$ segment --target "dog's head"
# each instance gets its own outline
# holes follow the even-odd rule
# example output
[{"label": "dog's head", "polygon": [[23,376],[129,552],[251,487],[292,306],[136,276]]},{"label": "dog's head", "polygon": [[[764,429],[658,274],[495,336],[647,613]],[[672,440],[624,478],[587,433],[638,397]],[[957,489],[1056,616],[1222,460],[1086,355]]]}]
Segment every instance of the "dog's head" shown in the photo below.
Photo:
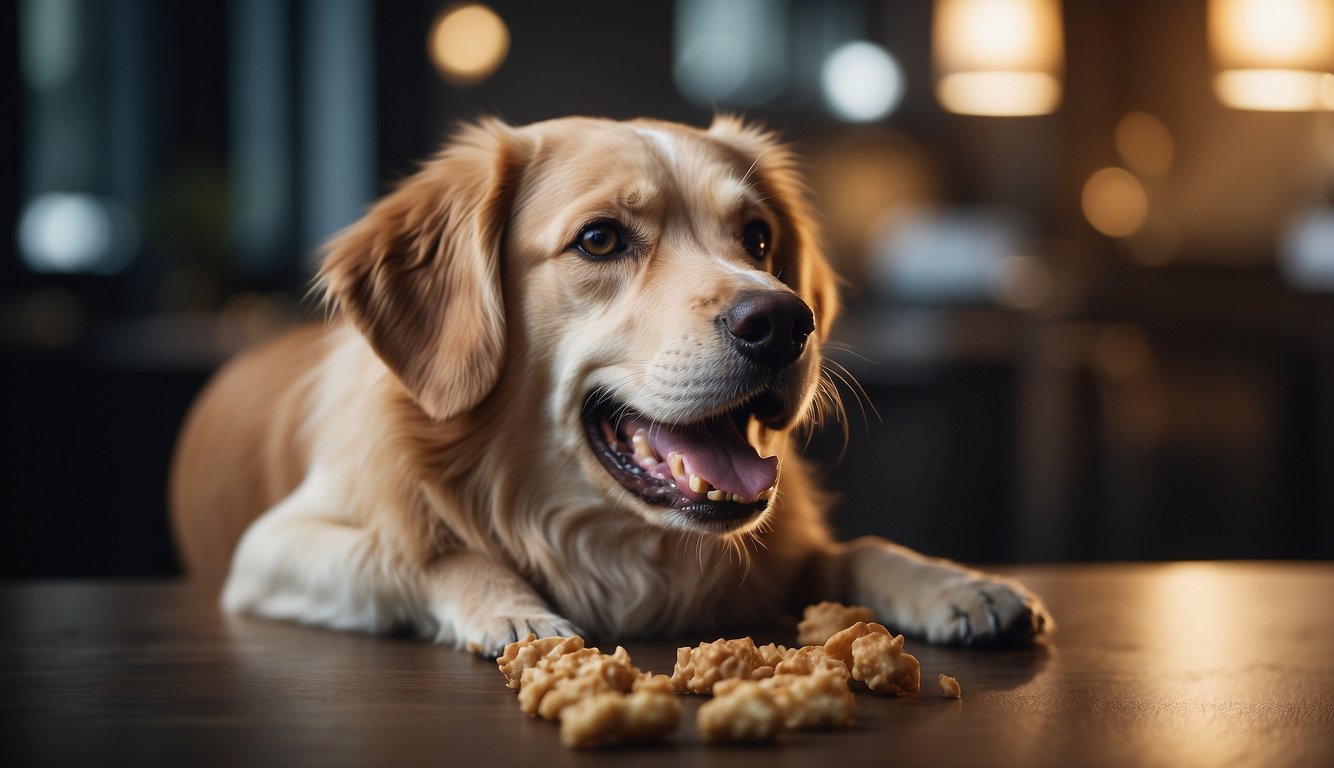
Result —
[{"label": "dog's head", "polygon": [[838,306],[833,276],[822,255],[791,154],[770,136],[726,117],[703,131],[657,121],[618,122],[573,118],[515,128],[491,121],[464,130],[433,160],[333,243],[320,274],[326,289],[429,417],[441,422],[486,407],[507,409],[515,460],[530,462],[539,482],[578,483],[594,498],[611,499],[656,525],[713,533],[743,530],[763,519],[778,482],[778,458],[772,455],[787,430],[808,417],[820,383],[820,348]]}]

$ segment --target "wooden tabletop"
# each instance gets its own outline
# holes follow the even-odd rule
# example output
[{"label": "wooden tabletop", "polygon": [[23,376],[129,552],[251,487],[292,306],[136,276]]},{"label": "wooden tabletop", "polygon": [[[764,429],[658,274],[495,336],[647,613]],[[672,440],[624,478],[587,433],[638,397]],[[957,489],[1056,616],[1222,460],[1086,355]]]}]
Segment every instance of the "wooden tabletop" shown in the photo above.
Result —
[{"label": "wooden tabletop", "polygon": [[[1049,647],[995,652],[942,649],[909,642],[923,667],[923,694],[896,699],[859,692],[853,730],[788,734],[774,747],[720,748],[701,745],[692,721],[700,699],[687,696],[683,730],[662,746],[581,753],[562,748],[555,725],[523,716],[493,663],[412,640],[351,635],[221,615],[212,601],[181,582],[43,583],[0,585],[0,765],[363,765],[367,766],[642,765],[1010,765],[1225,766],[1334,765],[1334,564],[1221,563],[1199,564],[1028,567],[1009,570],[1046,598],[1061,627]],[[626,644],[638,666],[671,673],[675,642]],[[937,694],[938,672],[956,675],[964,691],[959,702]],[[760,640],[793,641],[778,630],[756,633]]]}]

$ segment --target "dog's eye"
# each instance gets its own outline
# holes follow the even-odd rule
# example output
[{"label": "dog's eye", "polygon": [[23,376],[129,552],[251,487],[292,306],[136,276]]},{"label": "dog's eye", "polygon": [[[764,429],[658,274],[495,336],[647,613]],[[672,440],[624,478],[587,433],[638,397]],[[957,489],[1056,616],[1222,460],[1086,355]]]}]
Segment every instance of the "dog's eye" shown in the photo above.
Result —
[{"label": "dog's eye", "polygon": [[586,227],[581,231],[576,242],[576,247],[584,254],[592,258],[599,259],[611,257],[624,249],[624,241],[618,229],[613,223],[601,222]]},{"label": "dog's eye", "polygon": [[743,230],[742,243],[747,252],[756,260],[763,260],[768,256],[771,246],[771,231],[769,225],[762,220],[757,219],[748,223]]}]

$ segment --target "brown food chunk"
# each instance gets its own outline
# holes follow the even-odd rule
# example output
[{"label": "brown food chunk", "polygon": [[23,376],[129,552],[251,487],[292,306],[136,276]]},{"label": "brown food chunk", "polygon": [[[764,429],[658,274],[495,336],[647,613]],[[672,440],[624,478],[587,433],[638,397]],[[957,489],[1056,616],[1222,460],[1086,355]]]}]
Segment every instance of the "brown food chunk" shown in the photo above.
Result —
[{"label": "brown food chunk", "polygon": [[938,679],[939,688],[945,696],[957,699],[961,699],[961,688],[956,678],[945,674],[941,673]]},{"label": "brown food chunk", "polygon": [[530,632],[524,639],[508,644],[501,656],[496,659],[499,669],[506,678],[508,688],[520,688],[523,670],[536,665],[543,658],[556,657],[584,648],[584,641],[582,637],[550,637],[539,639]]},{"label": "brown food chunk", "polygon": [[676,730],[680,723],[682,707],[674,695],[650,690],[641,690],[627,695],[613,692],[597,694],[564,708],[561,718],[561,741],[566,747],[587,748],[609,743],[640,743],[661,739]]},{"label": "brown food chunk", "polygon": [[[733,678],[745,680],[772,675],[772,669],[764,670],[758,650],[750,637],[736,639],[720,639],[710,643],[702,643],[694,648],[684,647],[678,648],[677,659],[671,680],[676,691],[706,694],[712,692],[713,687],[718,681]],[[757,676],[756,670],[761,670]]]},{"label": "brown food chunk", "polygon": [[776,675],[807,675],[823,671],[835,672],[846,681],[850,676],[850,669],[843,661],[828,654],[822,646],[814,645],[800,648],[789,652],[787,657],[776,665],[775,670]]},{"label": "brown food chunk", "polygon": [[852,675],[854,679],[865,682],[871,690],[897,695],[918,693],[920,689],[920,666],[917,659],[903,650],[904,636],[900,635],[891,637],[887,634],[869,633],[852,641],[851,647],[853,660]]},{"label": "brown food chunk", "polygon": [[587,649],[540,661],[538,666],[547,666],[555,672],[576,676],[593,675],[603,678],[613,689],[623,692],[630,692],[636,679],[642,674],[634,667],[627,651],[619,645],[612,654],[604,654],[594,649]]},{"label": "brown food chunk", "polygon": [[825,642],[823,648],[828,655],[841,661],[851,670],[853,665],[852,648],[854,641],[868,634],[880,634],[888,637],[891,633],[883,626],[876,623],[868,623],[859,621],[836,633]]},{"label": "brown food chunk", "polygon": [[854,696],[842,674],[825,671],[805,675],[789,675],[777,676],[764,683],[769,684],[777,702],[784,715],[786,727],[790,729],[850,727],[853,722]]},{"label": "brown food chunk", "polygon": [[737,680],[726,685],[726,695],[718,696],[702,705],[697,714],[697,726],[702,739],[708,743],[731,742],[762,742],[774,740],[785,727],[785,718],[772,694],[756,681]]},{"label": "brown food chunk", "polygon": [[582,674],[577,676],[560,678],[542,697],[537,706],[537,714],[545,720],[555,720],[562,719],[565,708],[596,695],[606,693],[622,693],[610,685],[602,676],[594,674]]},{"label": "brown food chunk", "polygon": [[825,601],[805,607],[803,617],[798,626],[797,641],[799,645],[822,645],[835,634],[859,622],[869,623],[874,621],[874,613],[865,606],[849,606],[835,602]]},{"label": "brown food chunk", "polygon": [[756,647],[757,662],[760,667],[767,666],[774,667],[788,656],[791,650],[784,646],[771,643]]},{"label": "brown food chunk", "polygon": [[568,746],[580,748],[615,742],[643,742],[662,738],[677,728],[681,718],[681,704],[675,697],[672,679],[665,675],[655,675],[637,670],[623,647],[617,647],[613,654],[603,654],[598,649],[585,647],[582,638],[550,638],[538,640],[531,634],[522,640],[509,645],[497,662],[510,688],[519,688],[518,697],[521,710],[527,714],[560,721],[562,742]]},{"label": "brown food chunk", "polygon": [[[854,697],[842,672],[822,670],[809,674],[782,674],[758,681],[758,685],[769,693],[782,714],[785,728],[790,729],[845,727],[853,723]],[[714,688],[715,697],[729,696],[749,682],[730,678],[719,682]]]},{"label": "brown food chunk", "polygon": [[629,693],[643,674],[631,664],[630,657],[623,647],[618,647],[613,655],[604,654],[596,649],[584,648],[555,657],[546,656],[524,671],[520,682],[519,701],[521,710],[530,715],[539,715],[547,719],[558,719],[563,708],[590,695],[603,692]]},{"label": "brown food chunk", "polygon": [[674,694],[675,690],[669,676],[662,674],[654,674],[650,672],[643,672],[634,682],[632,686],[632,692],[638,692],[642,691],[669,694]]}]

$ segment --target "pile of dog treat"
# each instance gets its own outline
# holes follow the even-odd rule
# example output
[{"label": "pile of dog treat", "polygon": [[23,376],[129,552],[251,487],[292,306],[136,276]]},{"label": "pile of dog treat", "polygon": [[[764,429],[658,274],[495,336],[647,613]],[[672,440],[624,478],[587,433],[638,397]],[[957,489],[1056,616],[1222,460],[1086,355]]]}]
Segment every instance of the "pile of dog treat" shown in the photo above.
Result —
[{"label": "pile of dog treat", "polygon": [[[873,622],[870,609],[827,602],[807,607],[798,629],[798,649],[772,644],[757,646],[751,638],[727,639],[679,649],[672,676],[638,670],[622,646],[610,655],[586,646],[582,637],[536,639],[533,635],[507,646],[497,662],[510,688],[517,689],[522,712],[560,723],[561,740],[567,747],[586,748],[615,743],[640,743],[661,740],[679,728],[683,710],[676,693],[713,695],[697,712],[697,728],[706,743],[771,741],[786,729],[843,728],[852,725],[854,696],[848,679],[861,682],[870,690],[893,695],[916,695],[920,689],[920,666],[916,658],[904,651],[904,638]],[[941,693],[959,699],[960,688],[954,678],[941,674],[939,680]]]}]

